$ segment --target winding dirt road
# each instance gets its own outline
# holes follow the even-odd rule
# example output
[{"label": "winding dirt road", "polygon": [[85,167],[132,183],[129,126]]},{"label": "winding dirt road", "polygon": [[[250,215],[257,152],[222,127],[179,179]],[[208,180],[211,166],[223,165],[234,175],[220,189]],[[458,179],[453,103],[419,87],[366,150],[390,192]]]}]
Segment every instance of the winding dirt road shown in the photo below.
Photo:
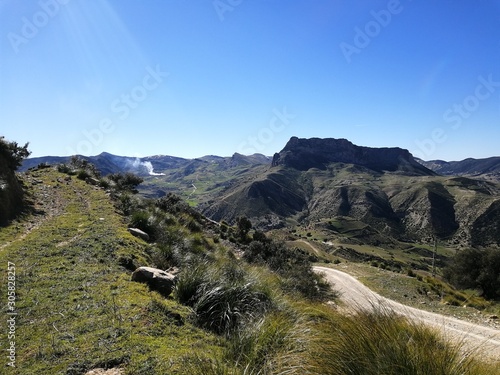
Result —
[{"label": "winding dirt road", "polygon": [[464,349],[468,351],[472,350],[479,356],[483,356],[487,359],[500,362],[500,330],[489,328],[453,318],[421,310],[404,305],[388,299],[379,295],[371,290],[349,274],[333,269],[325,267],[314,267],[314,271],[325,274],[326,279],[334,285],[334,289],[341,293],[341,299],[350,307],[357,309],[364,309],[368,310],[376,308],[388,308],[397,313],[415,321],[424,323],[437,329],[447,338],[462,344]]}]

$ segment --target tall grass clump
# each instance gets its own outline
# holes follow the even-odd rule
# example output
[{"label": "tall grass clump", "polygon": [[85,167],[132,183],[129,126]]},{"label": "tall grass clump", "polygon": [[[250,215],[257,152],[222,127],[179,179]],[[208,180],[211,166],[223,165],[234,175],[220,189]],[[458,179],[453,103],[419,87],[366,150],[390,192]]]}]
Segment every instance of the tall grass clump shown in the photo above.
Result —
[{"label": "tall grass clump", "polygon": [[311,367],[316,374],[333,375],[350,375],[354,374],[373,375],[383,374],[392,375],[428,375],[485,374],[471,356],[464,354],[459,345],[454,345],[443,340],[438,334],[422,324],[413,323],[382,308],[372,312],[360,311],[353,315],[333,315],[329,322],[323,321],[319,327],[311,353]]},{"label": "tall grass clump", "polygon": [[211,261],[199,261],[190,267],[184,267],[178,278],[175,289],[175,296],[179,302],[192,308],[195,320],[199,326],[221,335],[227,335],[233,332],[244,323],[259,318],[273,305],[272,291],[262,283],[233,259],[221,262]]}]

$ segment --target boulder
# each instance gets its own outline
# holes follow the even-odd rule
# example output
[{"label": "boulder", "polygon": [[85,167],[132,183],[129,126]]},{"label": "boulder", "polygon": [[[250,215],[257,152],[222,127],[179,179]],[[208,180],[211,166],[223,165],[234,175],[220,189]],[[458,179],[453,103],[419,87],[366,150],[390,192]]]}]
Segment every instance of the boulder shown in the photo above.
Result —
[{"label": "boulder", "polygon": [[87,184],[91,184],[92,185],[97,186],[101,183],[100,182],[98,179],[91,177],[87,177],[85,181],[86,181]]},{"label": "boulder", "polygon": [[150,238],[148,234],[145,232],[137,228],[128,228],[129,233],[146,241],[149,241]]},{"label": "boulder", "polygon": [[148,284],[151,288],[156,290],[167,297],[172,291],[176,280],[176,276],[172,274],[162,270],[150,267],[139,267],[132,273],[132,281],[140,282]]}]

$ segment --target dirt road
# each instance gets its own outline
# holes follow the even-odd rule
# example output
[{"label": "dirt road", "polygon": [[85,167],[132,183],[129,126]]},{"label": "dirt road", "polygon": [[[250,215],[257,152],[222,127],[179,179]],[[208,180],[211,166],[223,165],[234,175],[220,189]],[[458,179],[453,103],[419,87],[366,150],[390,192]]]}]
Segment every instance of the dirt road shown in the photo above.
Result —
[{"label": "dirt road", "polygon": [[500,362],[500,330],[493,329],[437,314],[409,307],[383,297],[372,291],[350,275],[340,271],[325,267],[313,267],[316,272],[324,273],[328,281],[334,284],[334,289],[341,293],[341,298],[349,307],[365,309],[371,309],[379,307],[388,308],[417,322],[422,322],[439,330],[444,336],[444,337],[463,344],[465,350],[475,350],[479,356],[483,356]]}]

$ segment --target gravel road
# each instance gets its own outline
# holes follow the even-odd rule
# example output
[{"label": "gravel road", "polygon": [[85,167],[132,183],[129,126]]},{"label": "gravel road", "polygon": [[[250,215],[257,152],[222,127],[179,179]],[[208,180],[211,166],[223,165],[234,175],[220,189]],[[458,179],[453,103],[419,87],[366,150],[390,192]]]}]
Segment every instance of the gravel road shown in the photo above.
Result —
[{"label": "gravel road", "polygon": [[334,289],[341,293],[341,299],[345,302],[347,306],[357,309],[371,309],[380,307],[388,308],[417,322],[422,322],[439,330],[446,338],[463,344],[465,350],[474,350],[478,355],[490,360],[500,361],[500,330],[489,328],[453,318],[421,310],[404,305],[381,296],[374,292],[350,275],[340,271],[325,267],[314,267],[314,271],[325,274],[326,279],[334,285]]}]

